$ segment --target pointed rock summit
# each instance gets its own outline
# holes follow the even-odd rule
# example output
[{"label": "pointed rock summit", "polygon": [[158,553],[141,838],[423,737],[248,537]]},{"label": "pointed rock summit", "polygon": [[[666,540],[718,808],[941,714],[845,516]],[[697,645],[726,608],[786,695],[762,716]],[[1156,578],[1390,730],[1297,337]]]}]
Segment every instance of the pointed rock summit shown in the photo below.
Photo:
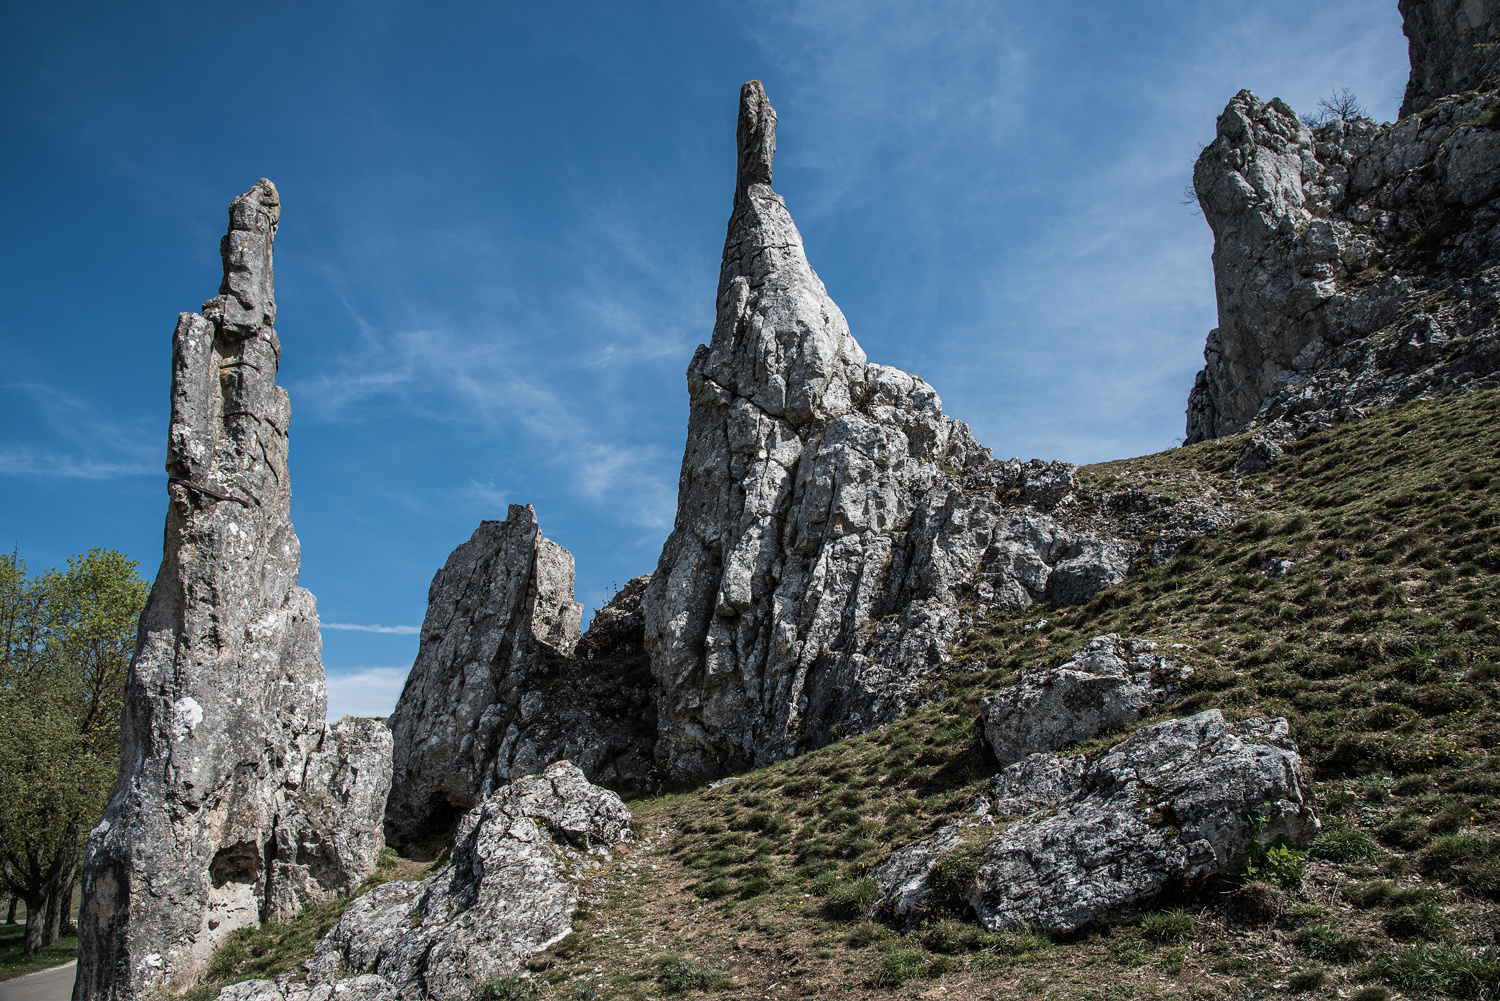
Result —
[{"label": "pointed rock summit", "polygon": [[969,622],[972,609],[1082,600],[1125,575],[1136,543],[1072,530],[1061,521],[1073,499],[1075,467],[1065,463],[997,463],[963,423],[944,416],[938,394],[918,377],[869,362],[805,255],[801,238],[781,196],[771,189],[776,116],[759,81],[741,89],[735,199],[722,261],[715,326],[710,344],[698,348],[688,368],[690,415],[676,522],[642,602],[658,702],[657,762],[664,775],[685,781],[770,762],[894,719],[919,699],[924,680]]},{"label": "pointed rock summit", "polygon": [[279,193],[264,179],[230,206],[230,228],[221,245],[225,281],[200,314],[181,313],[174,335],[164,557],[142,619],[124,697],[121,774],[103,818],[90,835],[85,857],[75,1001],[142,998],[182,992],[202,974],[216,945],[236,929],[295,916],[302,906],[354,890],[370,870],[381,847],[380,822],[389,785],[390,734],[380,721],[347,718],[332,728],[324,723],[327,701],[315,598],[297,584],[301,549],[289,517],[288,396],[275,382],[281,348],[276,329],[271,250],[280,217]]}]

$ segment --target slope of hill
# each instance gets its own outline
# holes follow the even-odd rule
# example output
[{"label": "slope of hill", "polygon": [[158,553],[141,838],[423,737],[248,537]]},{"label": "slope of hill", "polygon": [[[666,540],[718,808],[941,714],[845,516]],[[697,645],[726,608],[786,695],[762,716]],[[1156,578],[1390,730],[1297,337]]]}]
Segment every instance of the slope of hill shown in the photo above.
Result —
[{"label": "slope of hill", "polygon": [[[1500,951],[1495,948],[1500,890],[1500,785],[1495,756],[1500,737],[1500,498],[1500,392],[1399,406],[1302,440],[1268,473],[1236,481],[1231,469],[1245,442],[1235,437],[1083,469],[1080,481],[1097,497],[1134,484],[1166,496],[1232,498],[1245,516],[1234,528],[1198,539],[1168,564],[1139,573],[1078,607],[991,614],[971,633],[925,692],[926,704],[899,722],[724,782],[633,803],[638,842],[600,853],[572,934],[529,962],[530,976],[488,986],[489,997],[645,998],[686,991],[724,997],[863,996],[1105,998],[1239,998],[1295,995],[1492,997],[1500,991]],[[993,772],[977,726],[978,701],[1014,680],[1020,668],[1059,663],[1093,637],[1108,632],[1152,640],[1195,670],[1179,698],[1152,718],[1165,719],[1217,707],[1229,718],[1285,716],[1313,775],[1324,831],[1305,853],[1274,851],[1232,878],[1178,889],[1128,924],[1069,936],[981,929],[956,906],[904,933],[867,919],[877,862],[966,812]],[[1066,750],[1098,756],[1126,735],[1121,731]],[[944,873],[960,901],[965,872]],[[240,978],[226,961],[219,982]]]}]

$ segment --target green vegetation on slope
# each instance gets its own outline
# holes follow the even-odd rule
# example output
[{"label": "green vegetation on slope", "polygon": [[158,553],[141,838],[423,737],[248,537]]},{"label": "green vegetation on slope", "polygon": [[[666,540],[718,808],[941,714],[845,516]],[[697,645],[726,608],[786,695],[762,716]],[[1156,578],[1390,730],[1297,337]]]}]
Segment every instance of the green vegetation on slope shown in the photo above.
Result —
[{"label": "green vegetation on slope", "polygon": [[[1500,997],[1500,822],[1496,746],[1500,738],[1500,490],[1500,392],[1395,408],[1297,443],[1274,470],[1236,485],[1228,472],[1245,442],[1226,440],[1083,469],[1086,492],[1129,489],[1231,500],[1246,517],[1232,529],[1196,540],[1169,564],[1144,570],[1081,607],[995,614],[977,628],[930,690],[931,701],[900,722],[708,788],[635,802],[637,842],[617,848],[585,885],[574,932],[529,963],[529,976],[490,984],[485,997],[609,998],[879,996],[1088,1000],[1161,998],[1230,999],[1340,995],[1370,1001],[1391,996]],[[893,849],[920,839],[965,809],[995,769],[978,738],[977,703],[1031,666],[1058,663],[1093,637],[1108,632],[1152,640],[1196,670],[1181,699],[1158,718],[1219,707],[1228,717],[1286,716],[1314,777],[1326,829],[1306,852],[1269,853],[1249,872],[1159,904],[1136,924],[1056,938],[1021,929],[992,933],[964,920],[960,903],[905,935],[863,918],[874,891],[868,872]],[[939,885],[962,887],[971,858],[960,849],[937,872]],[[1114,733],[1073,749],[1096,754],[1122,737]]]}]

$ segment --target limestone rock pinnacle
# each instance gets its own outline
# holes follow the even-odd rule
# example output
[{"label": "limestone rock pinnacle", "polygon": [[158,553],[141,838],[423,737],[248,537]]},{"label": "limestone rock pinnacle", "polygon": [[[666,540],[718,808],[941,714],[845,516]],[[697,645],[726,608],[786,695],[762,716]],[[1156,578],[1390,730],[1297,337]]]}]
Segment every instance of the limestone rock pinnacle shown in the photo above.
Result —
[{"label": "limestone rock pinnacle", "polygon": [[297,585],[301,549],[291,522],[288,453],[289,400],[275,381],[281,346],[273,325],[272,247],[281,209],[276,188],[264,179],[230,206],[231,228],[222,245],[224,290],[198,314],[182,313],[175,328],[167,467],[169,499],[163,557],[142,621],[124,696],[121,777],[85,852],[75,1001],[142,998],[182,992],[201,975],[215,946],[236,929],[294,916],[302,906],[357,888],[383,845],[378,829],[389,784],[390,734],[380,721],[346,719],[332,728],[324,722],[327,701],[315,598]]},{"label": "limestone rock pinnacle", "polygon": [[772,184],[772,169],[776,146],[776,113],[770,104],[760,80],[752,80],[742,86],[737,131],[738,163],[736,194],[736,203],[746,194],[752,184]]}]

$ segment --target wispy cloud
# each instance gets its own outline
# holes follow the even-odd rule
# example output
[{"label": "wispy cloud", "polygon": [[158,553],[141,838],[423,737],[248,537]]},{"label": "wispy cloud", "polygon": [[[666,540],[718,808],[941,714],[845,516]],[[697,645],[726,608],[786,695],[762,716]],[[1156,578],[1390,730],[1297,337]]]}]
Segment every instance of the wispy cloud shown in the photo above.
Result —
[{"label": "wispy cloud", "polygon": [[416,635],[420,633],[420,628],[416,626],[404,625],[390,626],[325,622],[321,622],[321,628],[337,630],[400,635]]},{"label": "wispy cloud", "polygon": [[19,382],[0,386],[15,398],[28,398],[30,422],[21,434],[37,439],[0,448],[0,474],[44,478],[100,480],[126,476],[154,475],[162,473],[162,443],[147,432],[141,421],[123,422],[102,418],[91,404],[44,384]]},{"label": "wispy cloud", "polygon": [[328,695],[327,720],[336,721],[344,716],[369,717],[388,717],[393,710],[410,670],[408,667],[370,667],[339,671],[330,671],[326,679]]}]

